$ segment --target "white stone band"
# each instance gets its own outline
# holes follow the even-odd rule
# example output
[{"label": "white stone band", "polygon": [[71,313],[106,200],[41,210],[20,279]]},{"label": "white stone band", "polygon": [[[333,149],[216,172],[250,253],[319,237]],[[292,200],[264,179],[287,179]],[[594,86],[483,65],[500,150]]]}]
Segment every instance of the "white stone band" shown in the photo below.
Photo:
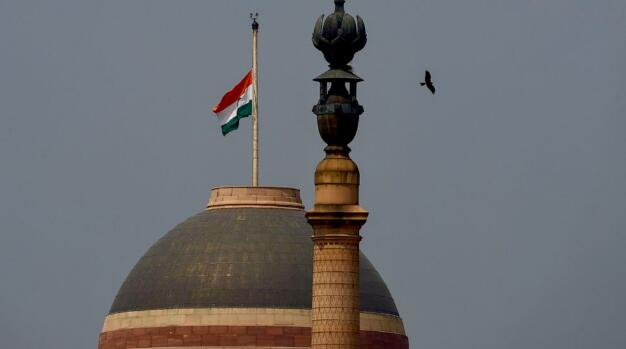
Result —
[{"label": "white stone band", "polygon": [[[243,308],[198,308],[196,309],[169,309],[125,312],[108,315],[105,320],[102,332],[108,332],[123,329],[143,328],[173,326],[270,326],[311,327],[311,311],[300,309]],[[360,312],[360,331],[384,332],[405,335],[404,327],[401,318],[396,316],[376,313]]]}]

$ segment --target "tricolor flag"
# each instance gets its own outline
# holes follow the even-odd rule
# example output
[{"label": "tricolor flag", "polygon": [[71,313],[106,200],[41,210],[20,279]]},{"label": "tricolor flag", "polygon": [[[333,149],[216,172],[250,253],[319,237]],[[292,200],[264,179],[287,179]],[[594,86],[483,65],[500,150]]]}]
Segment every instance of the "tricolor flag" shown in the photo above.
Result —
[{"label": "tricolor flag", "polygon": [[213,107],[213,111],[217,116],[220,122],[223,136],[232,131],[238,129],[240,119],[252,115],[253,93],[253,73],[251,69],[243,79],[228,92],[224,95],[219,103]]}]

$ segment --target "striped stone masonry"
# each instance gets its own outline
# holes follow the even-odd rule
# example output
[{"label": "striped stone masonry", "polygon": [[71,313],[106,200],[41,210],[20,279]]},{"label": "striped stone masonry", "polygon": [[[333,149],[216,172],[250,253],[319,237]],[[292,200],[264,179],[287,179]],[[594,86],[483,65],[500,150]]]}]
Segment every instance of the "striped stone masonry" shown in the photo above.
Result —
[{"label": "striped stone masonry", "polygon": [[[98,349],[155,348],[242,348],[246,347],[265,348],[307,348],[311,346],[311,312],[307,310],[292,309],[234,308],[210,308],[208,309],[176,309],[129,312],[109,315],[106,319],[99,340]],[[399,317],[373,313],[361,313],[360,317],[361,329],[359,334],[361,348],[372,349],[390,348],[395,349],[408,349],[408,340],[404,333],[402,322]]]},{"label": "striped stone masonry", "polygon": [[[289,327],[225,326],[171,326],[164,327],[125,329],[103,333],[99,337],[99,349],[154,348],[217,348],[226,347],[230,349],[250,347],[263,348],[309,348],[311,344],[311,329],[304,327]],[[409,344],[406,336],[392,333],[361,331],[360,336],[361,348],[368,349],[407,349]]]}]

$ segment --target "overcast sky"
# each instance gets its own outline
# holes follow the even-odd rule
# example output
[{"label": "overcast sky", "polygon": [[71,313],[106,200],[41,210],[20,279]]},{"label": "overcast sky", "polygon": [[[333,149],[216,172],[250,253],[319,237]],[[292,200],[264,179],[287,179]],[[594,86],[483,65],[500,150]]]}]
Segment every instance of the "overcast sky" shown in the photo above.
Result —
[{"label": "overcast sky", "polygon": [[[370,213],[361,246],[384,277],[403,317],[412,348],[462,349],[621,349],[626,348],[626,8],[625,0],[429,0],[347,1],[347,10],[364,18],[370,42],[353,63],[355,72],[366,80],[360,85],[359,100],[365,109],[351,155],[362,171],[361,203]],[[318,87],[311,79],[326,70],[326,63],[310,42],[316,16],[333,11],[332,1],[68,0],[0,0],[0,336],[4,348],[95,348],[104,317],[127,273],[153,242],[182,220],[202,210],[212,186],[249,184],[250,178],[250,120],[243,120],[240,130],[223,138],[210,108],[250,67],[249,11],[260,11],[261,184],[300,187],[306,206],[311,207],[315,164],[324,156],[312,109],[318,98]],[[416,85],[428,68],[438,89],[435,97]]]}]

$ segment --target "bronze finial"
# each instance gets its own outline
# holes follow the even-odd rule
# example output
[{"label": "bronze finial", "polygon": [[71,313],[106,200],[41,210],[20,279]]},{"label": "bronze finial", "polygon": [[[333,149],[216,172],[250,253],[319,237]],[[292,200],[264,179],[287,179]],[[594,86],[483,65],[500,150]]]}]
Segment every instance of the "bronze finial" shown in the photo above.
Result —
[{"label": "bronze finial", "polygon": [[334,1],[335,5],[335,12],[345,12],[344,8],[345,0],[336,0]]},{"label": "bronze finial", "polygon": [[348,65],[354,57],[355,53],[359,51],[365,46],[367,39],[364,22],[360,16],[356,16],[356,21],[353,16],[345,12],[344,7],[345,0],[335,0],[335,12],[331,14],[324,21],[324,15],[320,16],[316,23],[313,35],[313,43],[316,48],[322,52],[332,69],[349,69]]},{"label": "bronze finial", "polygon": [[327,151],[340,152],[346,156],[349,151],[348,145],[353,139],[357,132],[359,117],[363,112],[363,108],[357,101],[357,84],[363,80],[353,73],[349,64],[352,60],[356,52],[360,51],[365,45],[367,40],[364,23],[360,16],[353,17],[344,11],[345,0],[334,0],[335,6],[335,12],[324,18],[324,15],[320,16],[316,23],[313,35],[313,45],[321,51],[330,65],[330,70],[313,79],[320,83],[320,98],[318,104],[313,108],[313,112],[317,115],[319,132],[323,140],[328,144]]}]

